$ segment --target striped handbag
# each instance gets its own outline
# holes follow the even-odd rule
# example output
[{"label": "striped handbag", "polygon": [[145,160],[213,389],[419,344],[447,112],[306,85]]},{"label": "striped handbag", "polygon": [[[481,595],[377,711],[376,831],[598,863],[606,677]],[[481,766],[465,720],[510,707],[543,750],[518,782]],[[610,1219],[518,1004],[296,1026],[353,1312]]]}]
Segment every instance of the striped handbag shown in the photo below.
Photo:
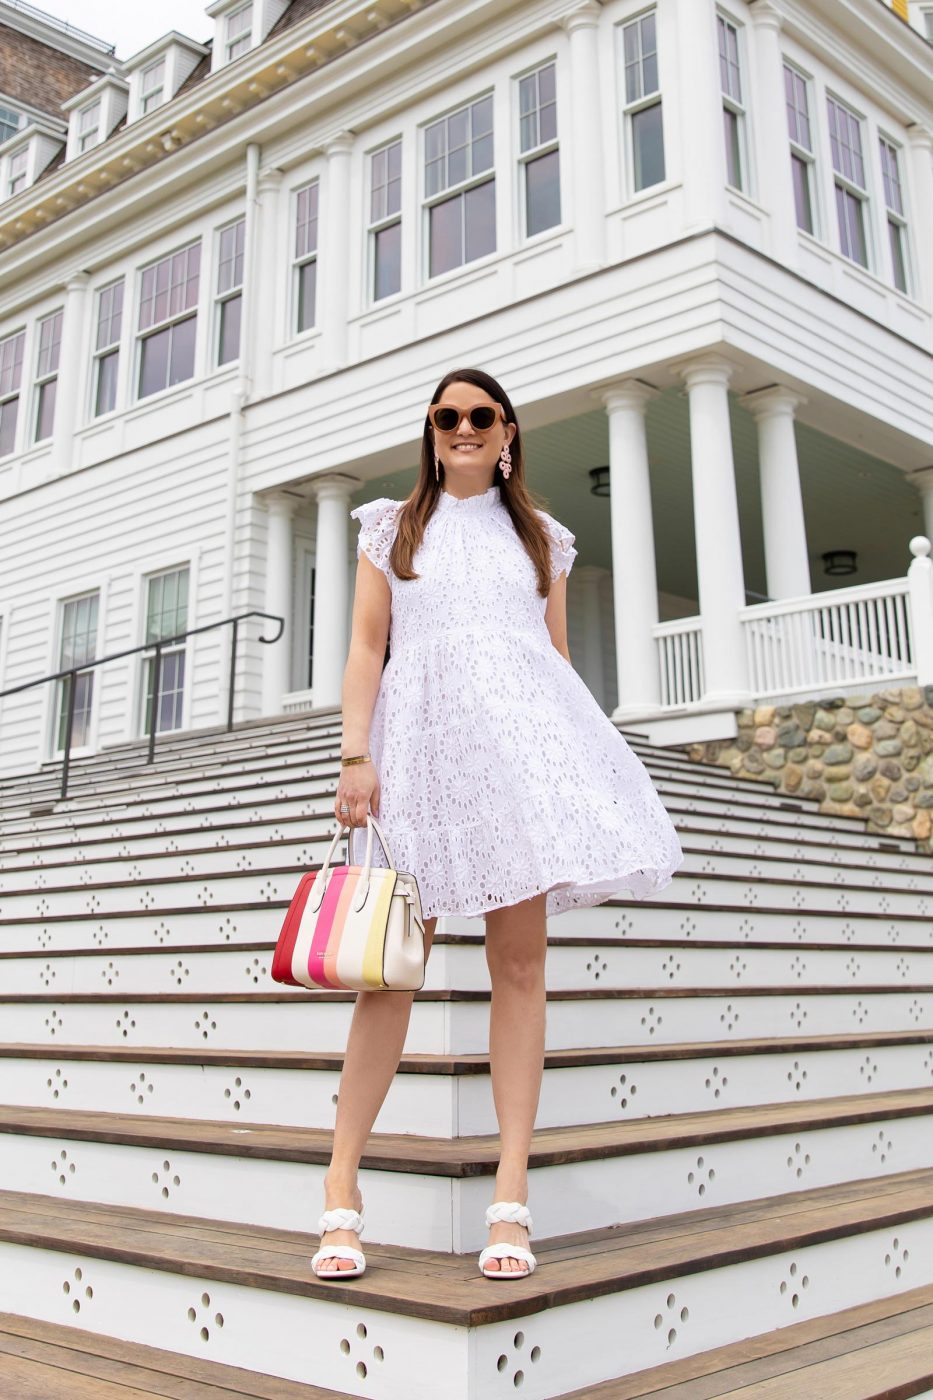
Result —
[{"label": "striped handbag", "polygon": [[[350,866],[350,839],[353,828],[346,827],[347,861],[331,870],[331,860],[344,828],[338,825],[321,869],[304,873],[289,907],[274,952],[271,975],[276,982],[316,989],[343,990],[418,990],[423,986],[425,973],[424,928],[419,889],[414,875],[396,870],[383,833],[372,813],[367,813],[367,837],[364,866]],[[390,868],[371,865],[373,830],[382,844]]]}]

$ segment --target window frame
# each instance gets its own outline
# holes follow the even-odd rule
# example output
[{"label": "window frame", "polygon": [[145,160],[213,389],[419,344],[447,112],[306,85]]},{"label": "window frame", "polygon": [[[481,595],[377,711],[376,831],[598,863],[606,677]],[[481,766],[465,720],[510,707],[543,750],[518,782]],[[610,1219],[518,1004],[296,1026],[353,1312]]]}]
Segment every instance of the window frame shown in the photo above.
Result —
[{"label": "window frame", "polygon": [[[235,7],[223,16],[224,48],[224,65],[231,63],[251,49],[254,17],[254,0],[245,0],[244,4]],[[231,35],[231,21],[248,12],[249,19],[246,26]]]},{"label": "window frame", "polygon": [[[795,185],[795,218],[797,231],[819,240],[822,236],[824,220],[820,201],[818,144],[820,135],[817,125],[816,109],[818,105],[818,96],[812,75],[808,74],[794,61],[782,54],[782,74],[790,73],[801,83],[806,103],[806,116],[810,130],[810,148],[806,147],[790,133],[785,78],[785,122],[793,180],[793,165],[795,158],[804,166],[812,228],[806,229],[797,221],[796,190]],[[795,112],[799,111],[795,104]]]},{"label": "window frame", "polygon": [[[869,183],[870,159],[865,150],[865,135],[869,130],[868,117],[859,112],[843,98],[827,88],[825,92],[829,154],[829,167],[832,178],[833,201],[836,211],[836,241],[833,249],[848,262],[866,272],[874,274],[878,261],[873,239],[871,189]],[[842,171],[838,169],[832,153],[834,123],[831,109],[833,105],[855,123],[859,141],[859,152],[865,184],[860,186]],[[840,225],[837,190],[858,201],[860,209],[860,229],[865,251],[865,263],[853,257],[843,248],[843,233]]]},{"label": "window frame", "polygon": [[[194,595],[195,570],[191,559],[186,561],[148,571],[141,576],[140,645],[147,643],[149,629],[151,585],[158,579],[163,579],[173,574],[187,574],[185,609],[185,631],[192,626],[192,602]],[[156,735],[180,732],[189,727],[191,680],[193,672],[191,637],[172,646],[162,648],[163,669],[166,657],[184,655],[179,723],[171,729],[160,729],[158,725],[159,709],[158,696],[155,717]],[[136,739],[147,739],[148,697],[149,684],[155,657],[155,651],[139,654],[137,671],[138,681],[134,727]]]},{"label": "window frame", "polygon": [[[11,451],[0,454],[0,461],[16,455],[22,430],[23,369],[25,364],[27,343],[27,326],[22,326],[0,338],[0,421],[8,404],[15,403]],[[19,351],[18,358],[14,347],[11,360],[12,375],[11,380],[12,387],[4,390],[2,378],[5,347],[19,340]]]},{"label": "window frame", "polygon": [[[736,148],[741,184],[737,185],[730,180],[728,148],[725,141],[725,122],[722,131],[726,159],[725,182],[727,188],[748,198],[754,198],[750,154],[748,102],[748,66],[745,27],[724,11],[717,9],[717,56],[719,60],[719,74],[720,102],[723,113],[730,112],[735,118]],[[741,95],[738,99],[724,89],[722,81],[722,65],[723,57],[719,46],[720,26],[735,33],[736,67]],[[726,61],[728,66],[728,45],[727,41]]]},{"label": "window frame", "polygon": [[[163,54],[141,70],[139,78],[139,115],[144,116],[164,105],[166,100],[165,95],[168,68],[167,55]],[[160,83],[148,90],[146,84],[148,76],[161,67]],[[159,100],[153,103],[152,98],[157,96]]]},{"label": "window frame", "polygon": [[[654,4],[618,24],[619,91],[621,95],[621,113],[623,124],[623,137],[622,148],[624,152],[623,197],[628,200],[644,195],[669,181],[669,177],[664,118],[664,102],[661,73],[658,5]],[[661,122],[661,157],[664,172],[660,180],[641,186],[636,186],[635,121],[639,114],[656,106],[660,108]],[[655,24],[655,60],[657,71],[657,87],[647,92],[643,90],[640,96],[629,99],[625,47],[627,31],[635,27],[638,32],[638,68],[639,84],[644,85],[644,58],[641,25],[648,16],[653,16]]]},{"label": "window frame", "polygon": [[[35,373],[33,382],[30,445],[35,446],[50,442],[54,435],[55,414],[65,307],[61,306],[37,318],[34,343],[35,363]],[[47,433],[39,437],[40,422],[47,393],[51,384],[55,386],[52,391],[51,422]],[[46,326],[52,327],[48,344],[43,345],[43,331]],[[49,363],[43,368],[42,359],[47,350]],[[57,325],[57,339],[54,333]]]},{"label": "window frame", "polygon": [[[29,187],[30,161],[30,146],[26,144],[8,156],[6,173],[7,189],[7,198],[12,198],[22,190]],[[17,161],[22,161],[22,170],[15,170],[14,166]],[[17,179],[21,181],[18,187],[14,189],[14,183]]]},{"label": "window frame", "polygon": [[[366,233],[368,255],[366,284],[367,290],[366,302],[370,306],[383,305],[394,296],[400,295],[403,289],[403,257],[402,242],[404,226],[403,192],[404,188],[404,140],[400,135],[384,141],[366,154],[366,181],[365,194],[367,214]],[[399,287],[395,290],[376,296],[376,279],[378,270],[377,249],[379,235],[394,227],[399,228]],[[390,153],[393,149],[398,151],[398,177],[399,196],[398,209],[389,209],[389,190],[396,180],[389,172]],[[374,163],[381,154],[386,157],[386,181],[380,186],[374,185]],[[385,214],[373,217],[373,196],[377,188],[385,191]]]},{"label": "window frame", "polygon": [[[560,110],[557,54],[552,54],[538,60],[529,68],[513,76],[514,94],[514,129],[516,133],[516,157],[518,168],[516,187],[519,209],[519,242],[526,242],[549,236],[565,225],[560,152]],[[528,229],[529,198],[528,189],[528,166],[553,154],[557,154],[557,181],[558,217],[555,222],[533,232]],[[540,74],[547,69],[553,70],[554,95],[553,104],[540,102]],[[521,111],[521,84],[535,78],[536,104],[527,114]],[[544,106],[554,106],[554,136],[542,140],[540,133],[540,116]],[[529,117],[534,117],[538,139],[537,144],[522,150],[522,122]]]},{"label": "window frame", "polygon": [[[75,155],[80,156],[100,144],[100,131],[103,112],[103,96],[99,96],[85,106],[78,108],[75,114]],[[97,116],[96,122],[93,127],[85,127],[83,123],[85,117],[96,110]],[[89,139],[92,135],[94,140]]]},{"label": "window frame", "polygon": [[[883,214],[886,234],[887,262],[886,267],[892,286],[902,295],[910,297],[913,293],[912,256],[912,244],[904,194],[904,176],[905,164],[901,157],[905,147],[879,127],[877,131],[877,148],[881,171],[880,189],[884,207]],[[885,167],[883,152],[886,148],[894,163],[894,179],[901,207],[897,210],[888,200],[888,172]],[[892,242],[892,229],[896,229],[904,286],[898,285]]]},{"label": "window frame", "polygon": [[[423,286],[435,284],[442,278],[452,277],[498,254],[498,201],[495,136],[496,91],[493,85],[473,97],[460,102],[448,110],[421,124],[419,128],[419,185],[422,239],[421,282]],[[431,272],[432,247],[431,234],[431,218],[433,209],[457,199],[460,203],[461,249],[466,254],[466,232],[465,213],[467,195],[486,184],[492,184],[493,210],[493,227],[496,246],[486,252],[434,273]],[[451,148],[448,143],[446,128],[443,155],[448,184],[429,194],[427,187],[428,163],[427,153],[428,133],[442,124],[448,123],[464,112],[469,113],[469,134],[464,148],[469,152],[470,171],[461,181],[449,182],[449,161]],[[488,136],[491,141],[492,153],[489,165],[479,172],[473,170],[473,147],[477,140],[483,140]],[[489,132],[475,136],[473,129],[473,108],[486,101],[490,103],[491,123]]]},{"label": "window frame", "polygon": [[[133,391],[131,397],[133,407],[192,381],[198,377],[201,311],[204,292],[203,236],[199,233],[160,256],[147,262],[137,270],[135,282]],[[143,328],[140,323],[146,274],[182,254],[190,254],[194,248],[198,249],[197,291],[194,302]],[[169,382],[145,394],[141,393],[143,364],[144,342],[167,330],[171,332],[169,351]],[[170,375],[171,356],[174,340],[174,328],[191,319],[195,320],[191,375],[172,381]],[[172,283],[169,279],[168,292],[170,300]],[[185,283],[192,279],[186,275]]]},{"label": "window frame", "polygon": [[[215,269],[213,303],[212,369],[225,369],[239,361],[241,350],[243,296],[246,273],[246,213],[234,217],[215,230]],[[234,300],[239,300],[241,321],[237,332],[237,353],[224,361],[220,359],[222,349],[226,308]],[[225,264],[223,245],[225,235],[234,232],[233,271],[235,277],[237,260],[240,264],[240,279],[223,288],[219,285]],[[238,238],[235,231],[242,229],[241,246],[237,249]]]},{"label": "window frame", "polygon": [[[86,661],[99,659],[103,602],[103,592],[99,586],[86,588],[57,599],[56,643],[54,667],[55,671],[66,669],[63,653],[65,642],[65,625],[67,609],[87,599],[96,601],[93,633],[94,645],[91,654],[86,657]],[[52,685],[50,760],[54,760],[64,755],[66,683],[63,678]],[[96,668],[78,677],[79,683],[84,680],[89,693],[87,705],[80,708],[87,718],[83,742],[73,742],[70,753],[93,751],[96,714],[95,703],[97,695]],[[79,694],[75,711],[77,717]]]},{"label": "window frame", "polygon": [[[320,330],[318,297],[319,283],[317,268],[320,247],[321,195],[321,181],[319,175],[314,175],[293,189],[291,195],[291,212],[289,224],[291,275],[293,306],[291,318],[292,336],[304,336]],[[298,251],[300,223],[300,201],[303,194],[309,194],[314,189],[315,212],[303,222],[306,228],[313,222],[315,229],[314,247],[303,252]],[[314,319],[308,324],[303,326],[299,324],[303,307],[302,290],[303,269],[311,264],[315,265],[314,284]]]},{"label": "window frame", "polygon": [[2,136],[2,126],[10,126],[9,122],[0,122],[0,144],[3,144],[17,134],[23,127],[27,119],[22,111],[14,107],[7,105],[5,101],[0,100],[0,113],[4,113],[11,117],[16,117],[16,124],[6,136]]},{"label": "window frame", "polygon": [[[120,369],[122,358],[127,306],[126,277],[121,275],[95,289],[96,301],[96,313],[94,324],[90,386],[91,394],[89,415],[90,421],[97,421],[120,408]],[[102,321],[102,301],[107,292],[115,292],[120,288],[120,306],[116,314],[111,310],[106,317],[111,326],[115,318],[119,318],[120,327],[116,338],[103,345],[99,344]],[[101,366],[104,361],[112,358],[116,360],[114,376],[114,403],[111,408],[98,409],[100,389]]]}]

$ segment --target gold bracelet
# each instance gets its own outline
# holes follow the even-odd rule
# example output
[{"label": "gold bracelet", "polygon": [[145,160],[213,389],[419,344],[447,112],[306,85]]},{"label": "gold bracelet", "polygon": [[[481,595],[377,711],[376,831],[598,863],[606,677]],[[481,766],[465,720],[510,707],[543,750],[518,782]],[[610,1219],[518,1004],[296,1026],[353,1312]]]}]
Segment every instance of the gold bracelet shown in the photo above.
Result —
[{"label": "gold bracelet", "polygon": [[347,758],[341,757],[341,766],[346,766],[350,764],[354,764],[364,762],[371,761],[371,757],[369,753],[366,754]]}]

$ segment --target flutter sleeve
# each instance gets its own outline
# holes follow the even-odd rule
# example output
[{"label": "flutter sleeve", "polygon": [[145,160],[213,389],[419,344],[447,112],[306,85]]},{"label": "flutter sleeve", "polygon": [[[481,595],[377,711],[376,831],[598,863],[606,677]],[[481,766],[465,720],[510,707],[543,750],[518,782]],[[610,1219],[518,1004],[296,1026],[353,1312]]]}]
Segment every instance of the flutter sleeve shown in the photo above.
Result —
[{"label": "flutter sleeve", "polygon": [[363,553],[389,578],[391,573],[389,555],[395,535],[396,515],[400,502],[387,498],[378,498],[370,502],[362,504],[350,512],[350,517],[360,520],[360,530],[357,543],[357,558]]},{"label": "flutter sleeve", "polygon": [[550,539],[551,567],[551,580],[556,580],[562,571],[568,575],[578,551],[573,546],[575,537],[573,533],[545,511],[539,512]]}]

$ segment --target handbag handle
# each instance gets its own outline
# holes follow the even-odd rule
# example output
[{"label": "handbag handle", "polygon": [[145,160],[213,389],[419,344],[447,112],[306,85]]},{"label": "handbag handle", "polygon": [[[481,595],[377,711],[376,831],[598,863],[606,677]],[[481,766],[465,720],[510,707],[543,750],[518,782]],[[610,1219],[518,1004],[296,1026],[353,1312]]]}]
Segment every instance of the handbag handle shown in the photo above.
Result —
[{"label": "handbag handle", "polygon": [[[381,828],[376,819],[371,812],[367,812],[367,838],[360,897],[357,908],[361,908],[368,894],[370,879],[373,831],[377,834],[390,868],[394,868],[393,858]],[[337,844],[344,832],[343,824],[339,822],[326,854],[320,874],[320,896],[318,908],[326,890],[330,863],[335,851]],[[345,833],[347,840],[346,865],[350,867],[350,847],[353,828],[348,826]]]}]

